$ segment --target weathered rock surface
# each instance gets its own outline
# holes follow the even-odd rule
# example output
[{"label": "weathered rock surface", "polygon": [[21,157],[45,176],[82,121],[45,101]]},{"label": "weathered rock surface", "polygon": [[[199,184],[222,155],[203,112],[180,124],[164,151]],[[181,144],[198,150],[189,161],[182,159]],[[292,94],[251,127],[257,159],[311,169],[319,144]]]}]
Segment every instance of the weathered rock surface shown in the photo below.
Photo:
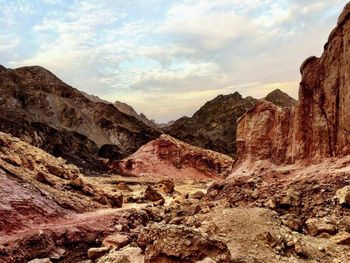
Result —
[{"label": "weathered rock surface", "polygon": [[137,241],[140,247],[145,250],[145,263],[158,262],[175,262],[194,262],[208,258],[212,259],[215,262],[233,262],[229,251],[226,244],[223,242],[209,237],[205,234],[182,226],[154,224],[142,230]]},{"label": "weathered rock surface", "polygon": [[106,144],[119,146],[121,156],[125,156],[135,151],[142,145],[158,136],[159,132],[134,117],[121,112],[112,104],[101,101],[94,101],[89,99],[80,92],[63,82],[50,72],[38,66],[13,69],[5,69],[0,72],[0,109],[1,113],[0,122],[0,130],[21,138],[57,156],[61,156],[78,165],[86,163],[97,169],[95,164],[99,148]]},{"label": "weathered rock surface", "polygon": [[135,153],[119,162],[114,164],[112,168],[117,170],[122,174],[128,175],[143,176],[147,175],[154,176],[163,176],[173,178],[223,178],[227,174],[232,165],[233,160],[228,156],[208,150],[198,148],[178,140],[168,135],[162,135],[161,137],[143,146]]},{"label": "weathered rock surface", "polygon": [[324,52],[320,58],[311,57],[306,60],[301,67],[302,80],[300,84],[298,105],[291,109],[282,109],[272,104],[264,102],[259,103],[238,121],[237,136],[238,160],[246,159],[250,157],[254,159],[268,159],[275,163],[293,163],[298,160],[305,159],[319,160],[325,157],[340,156],[350,154],[350,115],[349,111],[350,99],[349,75],[350,65],[350,46],[349,42],[350,34],[350,23],[349,14],[350,10],[347,5],[339,19],[337,26],[332,32],[324,48]]}]

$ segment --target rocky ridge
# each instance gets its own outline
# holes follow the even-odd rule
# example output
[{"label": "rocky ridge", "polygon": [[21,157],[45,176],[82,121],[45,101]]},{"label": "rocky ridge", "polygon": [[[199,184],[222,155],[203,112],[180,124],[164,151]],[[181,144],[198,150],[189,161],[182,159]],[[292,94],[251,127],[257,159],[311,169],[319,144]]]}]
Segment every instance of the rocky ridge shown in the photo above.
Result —
[{"label": "rocky ridge", "polygon": [[0,73],[0,109],[2,113],[0,121],[0,127],[2,131],[11,133],[57,156],[62,156],[79,165],[86,163],[93,167],[98,157],[99,150],[105,145],[112,145],[115,152],[119,153],[118,158],[128,155],[137,150],[140,146],[159,135],[158,131],[135,118],[120,111],[111,104],[100,101],[94,101],[89,99],[83,94],[60,80],[50,72],[38,66],[13,69],[7,69],[3,67]]}]

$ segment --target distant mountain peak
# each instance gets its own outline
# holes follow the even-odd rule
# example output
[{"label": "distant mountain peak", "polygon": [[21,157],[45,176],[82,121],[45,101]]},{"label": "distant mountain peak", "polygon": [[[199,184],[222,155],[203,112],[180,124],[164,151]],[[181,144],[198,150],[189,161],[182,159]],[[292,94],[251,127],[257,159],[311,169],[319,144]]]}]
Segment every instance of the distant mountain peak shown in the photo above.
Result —
[{"label": "distant mountain peak", "polygon": [[264,99],[274,104],[283,108],[286,107],[292,107],[296,105],[297,104],[297,100],[296,100],[290,96],[286,93],[279,89],[275,89],[275,90],[269,93]]}]

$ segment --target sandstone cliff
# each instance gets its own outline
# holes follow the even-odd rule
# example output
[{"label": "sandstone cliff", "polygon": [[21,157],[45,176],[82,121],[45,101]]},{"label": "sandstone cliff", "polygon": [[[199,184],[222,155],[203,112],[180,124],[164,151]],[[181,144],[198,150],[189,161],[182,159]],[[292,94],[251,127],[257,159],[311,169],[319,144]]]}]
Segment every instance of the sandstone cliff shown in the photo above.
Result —
[{"label": "sandstone cliff", "polygon": [[135,153],[119,162],[116,167],[120,173],[125,175],[165,177],[181,179],[195,178],[223,178],[228,174],[233,161],[230,157],[213,151],[201,149],[178,140],[168,135],[162,135],[161,137],[143,146]]},{"label": "sandstone cliff", "polygon": [[[111,157],[110,153],[117,153],[116,158],[130,154],[135,151],[142,145],[159,136],[159,132],[135,118],[116,109],[113,104],[88,99],[84,94],[61,81],[55,75],[43,68],[36,66],[14,69],[7,69],[2,67],[0,71],[0,130],[11,133],[57,156],[61,156],[78,165],[94,167],[94,163],[101,164],[96,161],[98,153],[105,157]],[[114,148],[111,152],[109,148]]]},{"label": "sandstone cliff", "polygon": [[324,48],[324,52],[320,58],[311,57],[306,60],[300,68],[302,77],[299,92],[299,104],[292,109],[282,109],[265,102],[260,102],[238,122],[237,140],[238,150],[238,161],[250,157],[257,159],[269,159],[276,163],[292,163],[298,160],[304,159],[319,160],[325,157],[340,156],[350,154],[350,113],[349,109],[350,101],[350,46],[349,42],[350,36],[350,4],[348,4],[340,16],[336,27],[332,32]]}]

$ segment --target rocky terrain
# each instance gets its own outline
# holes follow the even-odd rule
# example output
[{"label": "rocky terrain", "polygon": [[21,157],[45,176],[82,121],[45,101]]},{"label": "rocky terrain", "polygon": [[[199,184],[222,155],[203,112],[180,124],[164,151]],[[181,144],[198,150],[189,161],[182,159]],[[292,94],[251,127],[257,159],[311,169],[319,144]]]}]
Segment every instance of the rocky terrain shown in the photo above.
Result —
[{"label": "rocky terrain", "polygon": [[85,95],[60,80],[50,72],[38,66],[13,69],[0,68],[0,108],[1,112],[0,131],[8,132],[25,140],[57,156],[63,157],[75,164],[95,168],[102,165],[97,159],[99,153],[105,158],[118,159],[134,152],[142,145],[155,138],[160,134],[157,130],[145,124],[134,117],[120,111],[110,103],[88,99]]},{"label": "rocky terrain", "polygon": [[[347,82],[349,68],[350,3],[344,9],[321,58],[308,58],[301,67],[302,77],[298,104],[279,91],[275,91],[272,96],[256,103],[250,98],[243,99],[239,94],[220,96],[203,107],[216,113],[216,102],[220,100],[225,107],[225,100],[252,100],[253,106],[237,120],[237,154],[235,159],[217,152],[193,146],[167,135],[160,135],[149,126],[145,144],[132,154],[120,160],[105,160],[110,156],[122,155],[128,148],[116,148],[110,143],[101,145],[93,137],[107,131],[97,125],[96,132],[80,134],[76,124],[66,124],[67,120],[78,121],[83,111],[77,111],[72,119],[58,118],[64,113],[64,108],[47,107],[47,101],[58,107],[75,99],[96,106],[100,117],[110,111],[110,119],[117,113],[121,120],[133,120],[128,128],[138,135],[144,124],[117,111],[113,105],[80,97],[79,92],[69,87],[68,91],[75,94],[66,95],[66,85],[56,87],[54,75],[45,76],[52,79],[38,89],[26,74],[28,68],[18,69],[19,74],[1,67],[0,80],[5,79],[2,94],[13,94],[2,99],[3,119],[12,119],[13,124],[1,124],[11,132],[19,134],[19,138],[0,131],[0,263],[16,262],[21,263],[111,263],[188,263],[256,263],[303,262],[338,263],[350,262],[350,160],[348,139],[349,114],[346,108],[349,103],[349,89]],[[54,151],[43,147],[48,137],[59,140],[57,144],[71,140],[71,147],[77,151],[86,144],[105,156],[90,160],[104,163],[106,170],[98,176],[89,176],[81,169],[62,158],[49,154],[63,149],[58,147]],[[14,82],[26,87],[23,99],[16,91]],[[42,95],[31,96],[31,92],[45,93],[45,102],[39,99]],[[13,117],[21,117],[22,126]],[[79,154],[75,162],[85,159]],[[41,149],[35,146],[41,138]],[[29,72],[43,69],[30,68]],[[29,125],[31,130],[26,130],[24,125]],[[46,129],[42,136],[39,129]],[[52,86],[56,95],[52,97]],[[41,117],[46,122],[38,122]]]},{"label": "rocky terrain", "polygon": [[233,161],[230,157],[216,152],[195,147],[174,138],[168,135],[162,135],[161,137],[143,146],[135,153],[117,163],[115,169],[121,174],[139,176],[149,176],[177,178],[191,178],[195,179],[204,178],[223,178],[230,173]]},{"label": "rocky terrain", "polygon": [[[236,154],[236,140],[237,120],[241,117],[259,101],[251,97],[244,98],[237,92],[227,95],[220,95],[214,99],[208,102],[202,107],[191,117],[184,117],[163,128],[164,132],[169,134],[174,137],[199,147],[223,153],[234,158]],[[264,99],[282,107],[290,107],[296,104],[295,100],[285,93],[279,90],[275,90],[267,95]]]}]

